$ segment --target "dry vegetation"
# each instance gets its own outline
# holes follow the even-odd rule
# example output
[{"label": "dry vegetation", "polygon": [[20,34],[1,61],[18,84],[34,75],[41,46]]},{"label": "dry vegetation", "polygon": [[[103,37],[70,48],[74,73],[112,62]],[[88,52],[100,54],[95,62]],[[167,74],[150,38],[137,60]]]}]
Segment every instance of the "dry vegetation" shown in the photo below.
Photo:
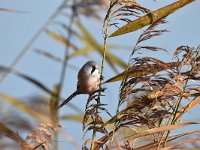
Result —
[{"label": "dry vegetation", "polygon": [[[129,0],[111,0],[111,2],[104,0],[67,1],[65,0],[45,24],[35,35],[26,46],[10,67],[0,65],[1,77],[1,82],[6,78],[8,74],[13,74],[27,81],[45,91],[50,96],[46,97],[32,97],[27,104],[21,100],[4,93],[0,92],[1,100],[3,100],[30,117],[24,117],[7,113],[1,118],[0,127],[0,149],[5,149],[9,148],[13,149],[36,150],[42,149],[46,150],[53,149],[58,149],[59,142],[58,138],[59,134],[69,137],[63,140],[68,141],[78,149],[75,141],[69,139],[70,135],[64,132],[58,121],[70,117],[75,120],[82,120],[83,134],[82,149],[134,149],[143,150],[148,149],[200,148],[200,130],[195,130],[185,131],[182,127],[189,126],[192,130],[192,125],[199,124],[199,122],[182,122],[182,117],[200,104],[200,47],[192,47],[181,45],[175,50],[171,63],[160,60],[159,56],[153,57],[145,55],[145,51],[149,51],[156,54],[159,50],[168,53],[167,49],[158,47],[154,45],[146,45],[145,42],[159,36],[168,31],[160,28],[166,23],[167,17],[169,15],[178,9],[192,2],[191,0],[181,0],[155,11],[149,9],[142,6],[135,1]],[[57,108],[58,104],[62,98],[61,93],[63,86],[67,65],[70,58],[75,56],[88,54],[94,50],[102,56],[102,61],[100,73],[104,77],[104,66],[106,60],[114,71],[117,71],[117,67],[122,67],[125,71],[106,81],[102,78],[99,87],[100,91],[89,96],[83,116],[82,117],[80,108],[72,104],[68,104],[70,107],[78,112],[80,118],[74,118],[78,116],[59,116]],[[65,45],[65,57],[60,58],[53,54],[36,48],[35,52],[50,59],[61,63],[62,69],[58,84],[52,89],[46,86],[40,81],[26,75],[15,70],[15,66],[43,31],[54,40]],[[143,32],[139,37],[130,54],[129,60],[126,61],[128,66],[124,61],[117,57],[107,50],[113,48],[108,43],[108,39],[113,36],[119,36],[123,34],[135,31],[142,28]],[[121,85],[118,92],[119,96],[116,114],[112,116],[106,104],[101,103],[101,98],[107,98],[103,91],[103,85],[107,83],[111,84],[116,81],[121,81]],[[104,22],[103,30],[104,44],[102,45],[98,43],[80,20],[82,15]],[[57,24],[68,34],[65,38],[49,28],[49,24]],[[63,15],[70,20],[68,23],[56,20],[57,16]],[[83,43],[84,47],[77,45],[70,40],[73,37]],[[99,9],[104,10],[108,10],[104,20],[98,11]],[[26,133],[26,138],[22,138],[17,131],[20,130]],[[110,34],[110,29],[116,31]],[[86,133],[91,138],[86,138]],[[105,114],[107,114],[107,120],[105,120]],[[38,122],[35,125],[33,119]],[[73,30],[75,28],[80,31]]]}]

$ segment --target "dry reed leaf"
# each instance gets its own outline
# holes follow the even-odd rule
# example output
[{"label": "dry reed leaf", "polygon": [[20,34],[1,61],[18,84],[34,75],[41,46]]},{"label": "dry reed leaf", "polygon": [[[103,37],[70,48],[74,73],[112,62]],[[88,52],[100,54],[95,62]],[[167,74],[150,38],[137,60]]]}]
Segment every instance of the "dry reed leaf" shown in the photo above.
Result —
[{"label": "dry reed leaf", "polygon": [[187,125],[197,124],[199,123],[192,122],[188,122],[186,123],[181,123],[173,125],[171,125],[160,127],[155,128],[143,131],[137,134],[127,137],[126,137],[120,140],[123,140],[121,141],[133,139],[149,135],[162,132],[165,131],[174,130],[172,129],[180,128]]},{"label": "dry reed leaf", "polygon": [[186,144],[200,141],[200,138],[191,138],[189,139],[183,140],[179,142],[174,143],[176,144],[172,144],[169,146],[167,146],[163,148],[160,149],[162,150],[168,150],[175,149],[177,145],[178,146]]},{"label": "dry reed leaf", "polygon": [[114,140],[115,142],[115,146],[116,144],[115,149],[118,150],[122,150],[123,149],[120,144],[119,140],[115,138]]},{"label": "dry reed leaf", "polygon": [[16,10],[8,8],[0,8],[0,11],[4,12],[15,13],[28,13],[26,11]]},{"label": "dry reed leaf", "polygon": [[53,94],[51,90],[47,88],[44,84],[36,79],[34,79],[34,78],[19,72],[8,67],[7,67],[0,65],[0,72],[3,72],[12,73],[25,80],[33,84],[34,85],[35,85],[46,92],[50,94]]},{"label": "dry reed leaf", "polygon": [[1,92],[0,95],[1,98],[2,96],[2,100],[3,99],[7,102],[14,106],[16,108],[23,112],[24,112],[29,115],[36,119],[37,120],[41,122],[48,122],[48,119],[37,112],[36,112],[32,109],[26,104],[24,103],[20,100],[10,96]]},{"label": "dry reed leaf", "polygon": [[126,71],[123,72],[111,78],[104,82],[107,83],[114,82],[122,80],[128,75],[128,78],[142,76],[151,74],[155,73],[169,69],[171,69],[176,67],[181,63],[177,62],[173,62],[169,63],[164,63],[165,67],[162,66],[157,64],[151,64],[144,66],[146,65],[143,65],[133,66]]},{"label": "dry reed leaf", "polygon": [[183,114],[187,112],[195,107],[200,104],[200,96],[197,96],[199,97],[194,98],[190,103],[180,109],[178,113],[176,114],[176,118],[179,117]]},{"label": "dry reed leaf", "polygon": [[[160,138],[155,136],[151,136],[151,140],[150,138],[151,142],[152,140],[154,141],[146,144],[141,145],[143,146],[138,147],[134,147],[135,150],[148,150],[163,149],[158,147],[160,147],[160,146],[164,144],[165,140],[165,138],[162,139],[162,141],[157,140]],[[178,134],[171,134],[169,137],[168,141],[168,145],[170,145],[171,143],[175,144],[173,143],[179,142],[179,138],[181,138],[188,135],[190,136],[199,135],[200,133],[200,131],[196,130],[198,131],[191,131],[185,132]],[[135,144],[137,145],[137,141]]]},{"label": "dry reed leaf", "polygon": [[5,123],[0,122],[0,135],[2,135],[6,136],[14,141],[19,144],[23,143],[23,141],[22,137],[21,137],[16,133],[10,129],[5,125],[3,124]]},{"label": "dry reed leaf", "polygon": [[52,125],[55,127],[57,126],[58,120],[58,109],[57,109],[59,102],[60,97],[59,93],[60,89],[60,85],[56,85],[55,87],[54,85],[53,93],[55,93],[55,94],[51,96],[49,104],[50,117]]},{"label": "dry reed leaf", "polygon": [[60,35],[52,31],[48,30],[46,30],[46,33],[51,37],[62,44],[65,44],[63,45],[68,46],[74,49],[75,50],[77,50],[77,47],[73,44],[68,41],[69,40]]},{"label": "dry reed leaf", "polygon": [[94,145],[94,149],[98,149],[102,147],[101,146],[105,144],[109,139],[110,138],[113,136],[113,131],[110,132],[101,138],[96,141],[100,141],[99,142],[95,142]]}]

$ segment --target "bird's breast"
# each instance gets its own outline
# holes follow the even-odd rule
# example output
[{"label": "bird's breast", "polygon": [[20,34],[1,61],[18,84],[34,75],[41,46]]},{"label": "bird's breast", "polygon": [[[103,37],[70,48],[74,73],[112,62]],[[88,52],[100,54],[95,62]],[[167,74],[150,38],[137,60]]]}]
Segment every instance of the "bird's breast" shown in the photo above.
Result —
[{"label": "bird's breast", "polygon": [[77,86],[79,91],[84,94],[90,94],[94,92],[97,88],[99,81],[99,76],[94,76],[90,75],[92,76],[87,77],[89,76],[84,76],[80,77],[78,81],[78,85]]}]

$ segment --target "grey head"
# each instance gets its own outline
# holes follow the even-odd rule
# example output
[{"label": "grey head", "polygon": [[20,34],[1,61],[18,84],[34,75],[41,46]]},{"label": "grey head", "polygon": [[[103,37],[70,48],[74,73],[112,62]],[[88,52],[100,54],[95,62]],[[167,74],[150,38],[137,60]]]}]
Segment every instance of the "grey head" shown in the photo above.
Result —
[{"label": "grey head", "polygon": [[89,61],[85,63],[81,69],[82,71],[85,70],[83,71],[89,73],[87,74],[92,74],[97,68],[98,70],[98,66],[96,62],[94,61]]}]

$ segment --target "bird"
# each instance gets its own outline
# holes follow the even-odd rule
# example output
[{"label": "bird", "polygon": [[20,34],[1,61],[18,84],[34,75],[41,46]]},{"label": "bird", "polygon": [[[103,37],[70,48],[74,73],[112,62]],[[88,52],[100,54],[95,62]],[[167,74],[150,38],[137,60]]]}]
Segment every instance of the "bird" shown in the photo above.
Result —
[{"label": "bird", "polygon": [[100,76],[97,63],[94,61],[89,61],[85,63],[79,71],[78,73],[77,80],[78,78],[77,84],[77,88],[75,92],[73,93],[66,99],[57,107],[59,109],[66,104],[76,96],[80,94],[91,94],[95,92],[99,84]]}]

